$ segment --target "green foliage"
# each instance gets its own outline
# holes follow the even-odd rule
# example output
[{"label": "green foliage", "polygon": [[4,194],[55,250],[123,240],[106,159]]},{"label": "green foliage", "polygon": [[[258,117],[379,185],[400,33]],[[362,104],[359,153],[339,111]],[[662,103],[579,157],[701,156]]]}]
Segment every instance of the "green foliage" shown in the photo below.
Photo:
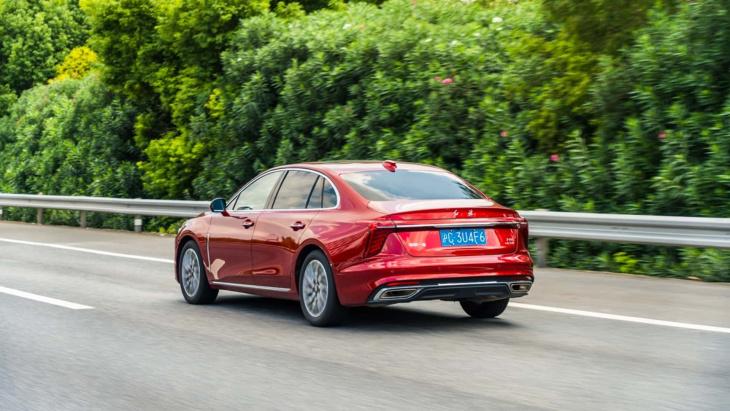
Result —
[{"label": "green foliage", "polygon": [[88,36],[88,27],[86,15],[80,10],[77,0],[4,0],[0,2],[0,84],[7,85],[17,93],[43,82],[55,75],[56,67],[73,48],[84,44]]},{"label": "green foliage", "polygon": [[[440,165],[464,176],[499,202],[517,209],[544,208],[563,211],[728,217],[730,210],[730,6],[725,0],[682,2],[603,0],[417,2],[392,0],[378,6],[361,2],[328,1],[284,2],[257,0],[81,0],[92,26],[91,48],[99,55],[101,78],[93,72],[80,80],[91,59],[68,52],[84,42],[85,21],[74,4],[61,1],[6,0],[0,4],[0,69],[0,145],[0,190],[15,192],[185,199],[227,196],[257,173],[277,164],[328,159],[390,159]],[[730,254],[726,251],[563,241],[551,241],[551,266],[730,281]],[[93,216],[91,224],[129,228],[129,218]],[[175,231],[178,221],[158,218],[148,224],[156,231]],[[62,79],[19,93],[31,85],[47,81],[65,56],[69,59],[59,67]],[[56,212],[48,216],[53,223],[76,222],[73,212]],[[32,220],[32,210],[11,210],[11,217]],[[73,16],[61,33],[56,30],[63,16]],[[46,14],[12,8],[23,3]],[[37,41],[37,55],[24,46]]]},{"label": "green foliage", "polygon": [[0,117],[4,116],[8,114],[10,109],[15,103],[17,100],[17,96],[14,90],[7,84],[0,86]]},{"label": "green foliage", "polygon": [[[134,146],[133,135],[134,110],[98,81],[98,76],[92,74],[81,80],[61,80],[26,91],[10,111],[10,115],[0,119],[0,191],[15,193],[36,193],[109,197],[141,197],[140,173],[133,163],[140,153]],[[60,221],[78,221],[69,213],[58,213]],[[34,210],[22,210],[28,219]]]},{"label": "green foliage", "polygon": [[641,28],[645,25],[647,12],[651,7],[663,4],[654,0],[550,0],[543,3],[547,18],[560,24],[566,37],[580,42],[589,51],[601,53],[614,53],[633,40],[633,31]]},{"label": "green foliage", "polygon": [[81,78],[90,73],[98,64],[98,56],[92,50],[85,46],[75,48],[66,56],[61,64],[57,66],[58,76],[52,80],[56,80],[72,78]]},{"label": "green foliage", "polygon": [[[134,101],[142,110],[136,126],[136,142],[143,148],[150,164],[141,161],[140,168],[145,171],[145,183],[150,195],[177,198],[191,197],[187,189],[191,177],[200,170],[201,155],[207,150],[196,141],[204,137],[206,130],[195,127],[195,118],[214,90],[214,82],[222,70],[220,55],[229,42],[231,34],[241,19],[264,12],[268,7],[266,0],[158,0],[87,0],[82,4],[91,16],[93,37],[91,43],[104,61],[103,78],[114,90],[119,90]],[[182,155],[179,150],[194,147],[202,148]]]}]

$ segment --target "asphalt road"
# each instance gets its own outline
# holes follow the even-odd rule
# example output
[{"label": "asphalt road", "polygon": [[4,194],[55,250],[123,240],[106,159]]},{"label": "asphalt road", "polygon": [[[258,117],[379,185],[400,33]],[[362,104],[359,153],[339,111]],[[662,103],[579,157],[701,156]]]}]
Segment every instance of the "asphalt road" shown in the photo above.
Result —
[{"label": "asphalt road", "polygon": [[[297,303],[223,292],[213,306],[186,305],[173,278],[172,237],[0,222],[0,289],[0,340],[0,410],[213,409],[637,409],[730,410],[730,285],[559,270],[537,270],[533,294],[512,304],[498,320],[474,320],[466,317],[456,303],[429,302],[355,310],[349,321],[341,328],[321,329],[307,325]],[[79,310],[13,295],[14,290],[91,307]],[[7,240],[60,245],[152,258],[147,260],[56,248]]]}]

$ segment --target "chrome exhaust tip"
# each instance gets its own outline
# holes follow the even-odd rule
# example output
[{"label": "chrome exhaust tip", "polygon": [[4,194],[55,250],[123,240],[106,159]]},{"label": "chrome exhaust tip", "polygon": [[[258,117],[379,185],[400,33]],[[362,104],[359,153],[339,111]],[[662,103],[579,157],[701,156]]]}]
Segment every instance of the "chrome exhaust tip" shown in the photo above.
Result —
[{"label": "chrome exhaust tip", "polygon": [[511,292],[516,293],[527,293],[530,289],[532,284],[528,283],[512,283],[511,282],[510,287]]},{"label": "chrome exhaust tip", "polygon": [[409,298],[415,295],[419,290],[415,288],[401,288],[399,289],[387,290],[383,292],[378,296],[377,300],[386,300],[405,299]]}]

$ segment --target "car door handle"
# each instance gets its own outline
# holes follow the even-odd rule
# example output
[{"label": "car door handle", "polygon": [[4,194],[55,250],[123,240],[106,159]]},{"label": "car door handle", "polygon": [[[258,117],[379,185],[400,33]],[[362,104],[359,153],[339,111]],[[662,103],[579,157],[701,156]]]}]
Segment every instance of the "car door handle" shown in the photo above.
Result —
[{"label": "car door handle", "polygon": [[247,229],[254,225],[254,222],[252,220],[248,219],[242,222],[242,226],[246,228]]},{"label": "car door handle", "polygon": [[297,222],[289,226],[296,231],[305,227],[305,224],[304,224],[300,222]]}]

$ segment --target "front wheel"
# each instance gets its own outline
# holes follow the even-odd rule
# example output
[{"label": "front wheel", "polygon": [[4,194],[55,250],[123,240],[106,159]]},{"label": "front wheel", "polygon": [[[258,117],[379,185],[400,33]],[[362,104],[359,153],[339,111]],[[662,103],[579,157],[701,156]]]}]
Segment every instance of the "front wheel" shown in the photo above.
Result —
[{"label": "front wheel", "polygon": [[301,309],[305,317],[310,324],[321,327],[335,326],[341,324],[348,314],[347,308],[341,305],[337,295],[332,269],[324,254],[320,251],[313,251],[307,256],[302,265],[299,281],[299,293]]},{"label": "front wheel", "polygon": [[184,245],[178,260],[178,277],[180,284],[182,293],[186,301],[191,304],[208,304],[214,302],[218,294],[218,290],[210,287],[202,261],[202,258],[197,244],[191,240]]},{"label": "front wheel", "polygon": [[509,298],[494,301],[482,302],[481,303],[473,301],[465,300],[460,302],[462,309],[470,316],[474,318],[493,318],[498,316],[503,313],[509,302]]}]

